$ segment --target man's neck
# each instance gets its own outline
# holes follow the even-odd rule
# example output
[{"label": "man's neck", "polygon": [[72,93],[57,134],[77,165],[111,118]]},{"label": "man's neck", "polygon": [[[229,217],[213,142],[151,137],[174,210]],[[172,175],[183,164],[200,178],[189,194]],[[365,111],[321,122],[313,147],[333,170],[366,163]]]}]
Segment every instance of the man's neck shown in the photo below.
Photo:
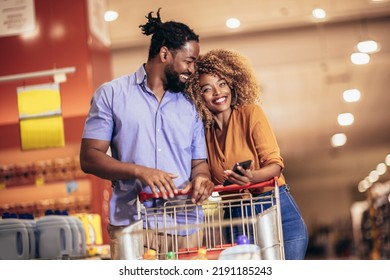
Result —
[{"label": "man's neck", "polygon": [[153,61],[148,61],[145,65],[145,69],[147,76],[147,84],[148,88],[152,91],[158,100],[160,102],[164,95],[166,90],[163,79],[162,78],[163,69],[162,69],[161,65],[151,62]]}]

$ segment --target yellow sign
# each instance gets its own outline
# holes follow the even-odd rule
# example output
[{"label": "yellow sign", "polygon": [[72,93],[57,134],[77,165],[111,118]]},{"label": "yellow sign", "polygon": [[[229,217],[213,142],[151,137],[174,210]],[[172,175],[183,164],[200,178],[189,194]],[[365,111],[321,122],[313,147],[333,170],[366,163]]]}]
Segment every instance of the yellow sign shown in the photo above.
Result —
[{"label": "yellow sign", "polygon": [[61,115],[61,99],[58,84],[45,84],[26,87],[21,87],[17,89],[18,95],[18,106],[20,123],[21,145],[23,150],[37,149],[55,147],[63,147],[65,144],[63,119]]}]

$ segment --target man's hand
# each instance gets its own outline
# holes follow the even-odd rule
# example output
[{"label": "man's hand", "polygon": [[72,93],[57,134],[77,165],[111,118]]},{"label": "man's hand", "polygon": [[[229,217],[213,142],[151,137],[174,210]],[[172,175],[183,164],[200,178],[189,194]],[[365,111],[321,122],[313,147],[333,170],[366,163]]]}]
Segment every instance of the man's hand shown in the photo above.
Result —
[{"label": "man's hand", "polygon": [[183,189],[183,193],[187,193],[191,190],[193,192],[192,197],[192,201],[194,204],[201,205],[203,201],[207,199],[211,194],[214,188],[214,185],[210,179],[211,178],[210,174],[209,167],[206,160],[202,159],[192,160],[192,172],[191,177],[192,179],[190,183]]},{"label": "man's hand", "polygon": [[190,191],[192,191],[192,199],[191,199],[194,204],[201,205],[203,202],[205,200],[210,196],[214,188],[214,185],[212,181],[208,178],[204,176],[199,176],[195,178],[183,189],[182,193],[186,193]]},{"label": "man's hand", "polygon": [[179,177],[173,174],[162,171],[162,170],[150,168],[142,166],[138,166],[136,173],[136,177],[140,179],[145,185],[149,185],[152,191],[156,198],[159,198],[158,192],[162,193],[161,194],[163,199],[168,199],[168,195],[172,199],[176,193],[177,195],[177,189],[172,179]]}]

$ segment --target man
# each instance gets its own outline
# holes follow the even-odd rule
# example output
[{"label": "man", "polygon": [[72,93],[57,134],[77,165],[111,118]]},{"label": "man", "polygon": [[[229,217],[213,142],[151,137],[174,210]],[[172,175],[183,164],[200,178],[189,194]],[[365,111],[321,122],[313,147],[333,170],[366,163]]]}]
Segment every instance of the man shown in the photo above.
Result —
[{"label": "man", "polygon": [[[113,192],[110,204],[110,222],[109,229],[111,240],[111,254],[113,259],[118,259],[118,235],[122,229],[137,220],[137,210],[136,199],[140,191],[152,192],[156,198],[152,204],[145,204],[146,207],[162,206],[165,200],[173,198],[180,188],[184,194],[192,190],[191,201],[199,205],[211,194],[214,185],[210,180],[209,168],[206,161],[207,155],[202,121],[198,116],[194,106],[182,92],[187,79],[194,71],[194,64],[199,54],[199,37],[185,24],[172,21],[162,23],[158,9],[157,17],[153,17],[152,12],[147,15],[148,22],[140,27],[145,35],[152,35],[147,63],[143,65],[133,74],[120,77],[99,87],[92,98],[90,111],[85,124],[80,154],[80,163],[84,172],[90,173],[113,182]],[[178,223],[185,223],[189,221],[178,217]],[[105,154],[110,146],[112,157]],[[162,193],[162,198],[158,199],[158,193]]]}]

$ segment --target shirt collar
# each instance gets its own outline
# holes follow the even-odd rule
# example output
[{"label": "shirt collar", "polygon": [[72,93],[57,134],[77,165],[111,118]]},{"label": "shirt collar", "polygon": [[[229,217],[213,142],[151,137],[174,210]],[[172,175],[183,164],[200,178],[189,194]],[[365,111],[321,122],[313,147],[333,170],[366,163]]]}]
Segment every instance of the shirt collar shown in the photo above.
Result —
[{"label": "shirt collar", "polygon": [[144,66],[144,64],[139,67],[139,68],[136,72],[136,83],[140,85],[144,83],[145,83],[147,74],[146,73]]}]

